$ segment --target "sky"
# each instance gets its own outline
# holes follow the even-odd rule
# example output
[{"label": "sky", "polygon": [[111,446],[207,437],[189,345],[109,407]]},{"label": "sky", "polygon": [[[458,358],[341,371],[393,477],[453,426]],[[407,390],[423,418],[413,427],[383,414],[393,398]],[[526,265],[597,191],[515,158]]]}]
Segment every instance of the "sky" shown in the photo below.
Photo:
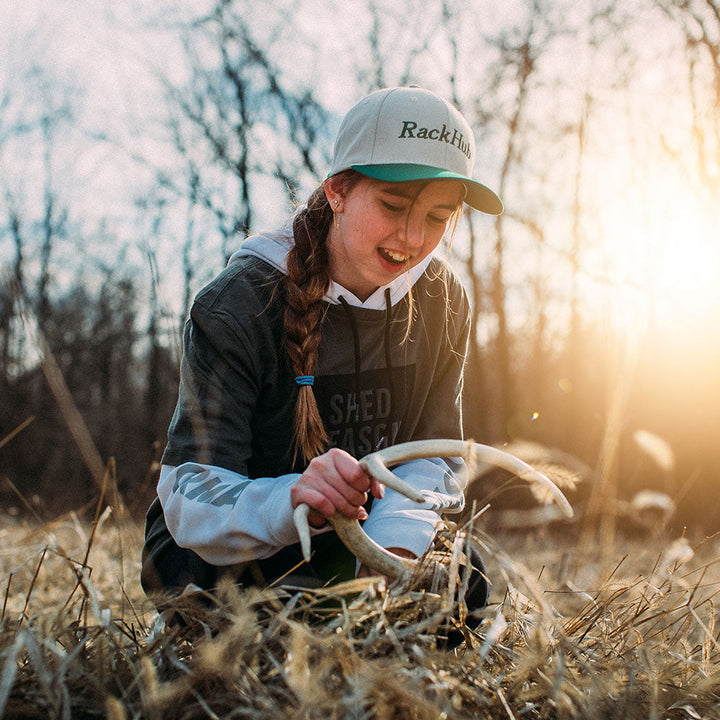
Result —
[{"label": "sky", "polygon": [[[73,142],[70,156],[57,151],[57,173],[72,163],[75,184],[62,190],[81,202],[86,222],[116,217],[119,226],[130,198],[148,178],[135,157],[154,158],[161,164],[165,150],[159,130],[163,108],[160,74],[180,83],[184,78],[183,53],[177,38],[164,30],[183,18],[184,7],[197,12],[203,3],[91,0],[1,0],[0,5],[0,93],[35,63],[67,88],[77,112],[74,132],[105,133],[119,149],[108,144]],[[597,139],[597,156],[585,170],[584,187],[602,207],[600,216],[588,218],[587,235],[602,236],[587,264],[600,276],[612,276],[626,291],[606,296],[607,284],[599,283],[600,293],[593,301],[603,313],[613,303],[610,313],[622,323],[624,306],[637,306],[640,295],[655,305],[655,310],[676,324],[710,306],[719,307],[716,271],[720,264],[715,238],[720,231],[718,209],[698,195],[689,178],[642,135],[645,117],[633,120],[639,130],[631,155],[616,119],[621,110],[613,105],[604,107],[601,95],[593,108],[591,131]],[[278,34],[288,45],[298,36],[307,42],[292,44],[293,61],[286,72],[298,72],[298,79],[317,78],[317,94],[338,117],[356,100],[345,78],[357,60],[345,40],[350,33],[369,33],[368,20],[337,9],[331,0],[315,0],[311,12],[291,13],[292,1],[271,3],[253,3],[246,9],[268,20],[256,26]],[[647,56],[647,71],[639,78],[637,89],[649,99],[640,111],[663,118],[665,141],[673,149],[689,155],[693,149],[682,146],[687,126],[686,108],[669,105],[665,87],[685,70],[654,57],[662,45],[676,42],[668,33],[647,43],[637,36],[634,49]],[[618,67],[607,63],[602,53],[577,53],[572,56],[572,71],[559,67],[558,99],[570,98],[595,76],[611,80]],[[513,11],[521,15],[520,8],[489,2],[481,23],[488,31]],[[272,203],[259,206],[260,225],[277,224],[287,210]],[[462,54],[462,37],[477,28],[470,21],[457,29]],[[2,162],[23,165],[29,158],[5,155]],[[411,15],[402,31],[418,33]],[[26,178],[42,172],[40,167],[27,165]],[[531,108],[539,119],[554,107]],[[28,112],[34,86],[24,106],[11,112]],[[572,10],[582,15],[589,8],[578,2]],[[433,68],[423,65],[421,70],[430,77]],[[55,87],[58,102],[62,102],[62,91]],[[480,62],[479,58],[460,58],[466,62]],[[532,193],[520,199],[532,204]],[[512,213],[514,197],[506,203]],[[574,46],[583,48],[589,37]],[[19,197],[26,188],[15,188]]]}]

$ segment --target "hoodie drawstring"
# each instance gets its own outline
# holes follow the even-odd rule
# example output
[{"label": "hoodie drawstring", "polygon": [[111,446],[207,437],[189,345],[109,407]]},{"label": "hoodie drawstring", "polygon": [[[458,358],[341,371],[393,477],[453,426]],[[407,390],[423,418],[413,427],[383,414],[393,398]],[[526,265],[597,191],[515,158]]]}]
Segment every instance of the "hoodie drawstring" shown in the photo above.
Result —
[{"label": "hoodie drawstring", "polygon": [[360,346],[358,329],[350,306],[345,298],[341,295],[339,296],[339,300],[348,318],[350,326],[352,331],[354,348],[354,362],[355,388],[356,398],[359,398],[360,372]]},{"label": "hoodie drawstring", "polygon": [[391,422],[394,418],[396,409],[394,401],[395,397],[394,375],[392,363],[391,342],[391,328],[392,314],[391,297],[390,288],[385,289],[386,313],[386,318],[384,334],[384,347],[386,364],[391,402]]},{"label": "hoodie drawstring", "polygon": [[[397,410],[395,401],[396,397],[395,393],[394,370],[392,363],[391,342],[391,326],[392,316],[391,293],[388,287],[385,291],[385,302],[386,306],[385,317],[385,323],[383,339],[386,368],[389,386],[391,410],[389,420],[389,428],[392,428]],[[360,398],[360,377],[361,365],[359,333],[354,315],[351,306],[341,294],[338,298],[346,314],[352,331],[354,350],[354,363],[355,391],[356,399]],[[386,436],[384,444],[389,444],[394,437]]]}]

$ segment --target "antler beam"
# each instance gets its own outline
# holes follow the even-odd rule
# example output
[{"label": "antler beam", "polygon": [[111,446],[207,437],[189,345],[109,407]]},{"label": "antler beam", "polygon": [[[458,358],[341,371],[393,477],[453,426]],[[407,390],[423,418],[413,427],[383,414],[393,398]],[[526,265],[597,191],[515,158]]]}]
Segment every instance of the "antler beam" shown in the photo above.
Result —
[{"label": "antler beam", "polygon": [[[527,482],[536,482],[547,488],[564,515],[572,518],[573,510],[563,493],[549,478],[515,456],[493,447],[468,441],[437,439],[409,442],[385,448],[364,457],[360,463],[367,473],[374,478],[418,503],[424,502],[425,498],[413,488],[390,471],[388,467],[414,459],[440,457],[462,457],[471,469],[474,462],[479,461],[494,465],[511,472]],[[417,572],[420,562],[399,557],[383,548],[369,538],[357,521],[350,519],[338,512],[328,519],[343,542],[363,564],[394,580],[406,573]],[[294,519],[305,560],[310,561],[310,533],[307,519],[309,510],[308,505],[302,504],[295,509]]]}]

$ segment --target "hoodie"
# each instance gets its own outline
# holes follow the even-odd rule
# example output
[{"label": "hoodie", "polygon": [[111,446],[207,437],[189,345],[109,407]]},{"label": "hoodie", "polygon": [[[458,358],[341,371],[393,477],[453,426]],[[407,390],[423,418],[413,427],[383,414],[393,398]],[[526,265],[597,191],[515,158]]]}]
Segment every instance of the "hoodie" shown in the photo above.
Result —
[{"label": "hoodie", "polygon": [[[283,547],[298,543],[289,491],[304,469],[292,463],[294,408],[298,390],[284,345],[282,278],[293,239],[291,221],[279,231],[248,237],[220,274],[196,296],[185,328],[179,399],[170,425],[155,502],[147,515],[154,525],[152,543],[146,538],[146,553],[168,541],[192,550],[209,564],[223,566],[269,557]],[[358,458],[385,446],[418,439],[462,437],[461,398],[463,367],[469,332],[469,305],[462,286],[445,263],[432,256],[362,302],[343,287],[331,282],[326,297],[318,364],[313,389],[332,446],[339,447]],[[414,485],[426,499],[418,505],[388,488],[383,500],[374,500],[363,529],[383,547],[402,547],[420,556],[431,544],[440,512],[458,511],[463,504],[464,466],[459,458],[415,460],[393,469],[398,476]]]}]

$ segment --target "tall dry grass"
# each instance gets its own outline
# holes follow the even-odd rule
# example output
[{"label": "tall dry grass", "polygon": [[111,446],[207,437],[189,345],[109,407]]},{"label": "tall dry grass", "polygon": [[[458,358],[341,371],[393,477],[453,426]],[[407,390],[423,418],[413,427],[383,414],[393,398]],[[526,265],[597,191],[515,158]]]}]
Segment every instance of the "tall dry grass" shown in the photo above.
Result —
[{"label": "tall dry grass", "polygon": [[48,523],[5,517],[0,528],[0,559],[4,588],[0,650],[0,711],[7,718],[324,718],[657,718],[720,718],[720,680],[715,598],[720,580],[716,539],[696,543],[670,538],[618,540],[616,568],[602,569],[593,559],[577,564],[574,538],[544,532],[491,538],[475,533],[485,550],[492,582],[491,601],[474,632],[464,628],[464,641],[454,649],[442,649],[436,639],[450,615],[442,597],[416,591],[401,593],[376,581],[360,580],[313,592],[281,587],[263,591],[223,587],[214,600],[188,592],[173,607],[185,618],[185,625],[169,625],[143,595],[138,583],[141,527],[106,513],[94,519],[68,515]]}]

